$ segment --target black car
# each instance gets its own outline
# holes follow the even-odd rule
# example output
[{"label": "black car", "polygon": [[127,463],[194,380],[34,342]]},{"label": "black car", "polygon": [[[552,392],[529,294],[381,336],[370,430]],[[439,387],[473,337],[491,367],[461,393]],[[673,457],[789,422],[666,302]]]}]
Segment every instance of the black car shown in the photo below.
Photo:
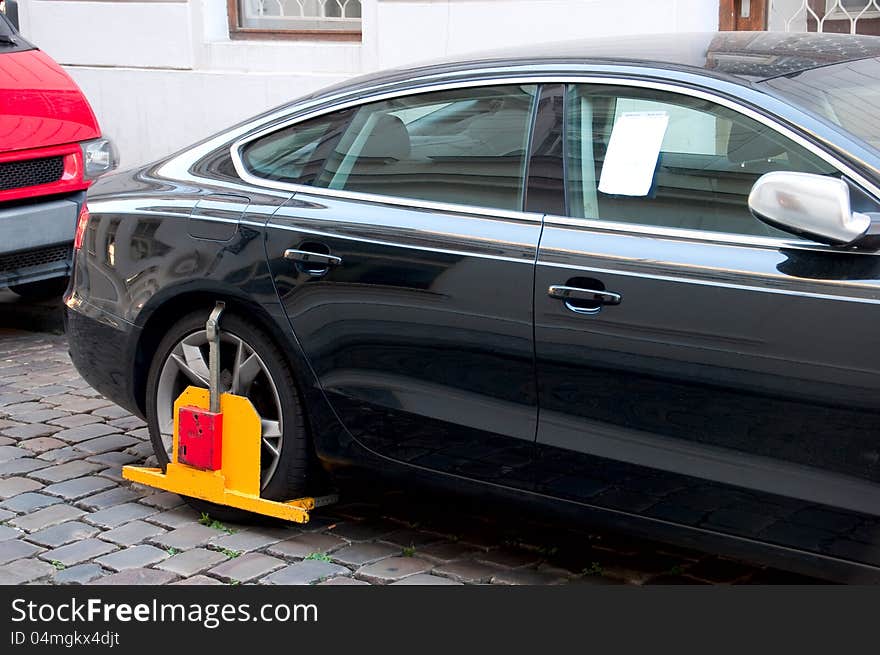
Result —
[{"label": "black car", "polygon": [[226,301],[221,348],[222,389],[249,396],[262,418],[262,494],[275,500],[300,496],[321,473],[362,469],[441,482],[458,489],[510,497],[642,534],[842,580],[880,581],[880,291],[880,38],[816,34],[718,33],[594,41],[501,53],[361,78],[270,111],[152,165],[102,180],[89,191],[90,218],[79,223],[74,279],[66,297],[71,355],[82,375],[104,395],[147,419],[158,458],[167,463],[172,431],[172,402],[188,384],[207,385],[206,320],[216,300]]}]

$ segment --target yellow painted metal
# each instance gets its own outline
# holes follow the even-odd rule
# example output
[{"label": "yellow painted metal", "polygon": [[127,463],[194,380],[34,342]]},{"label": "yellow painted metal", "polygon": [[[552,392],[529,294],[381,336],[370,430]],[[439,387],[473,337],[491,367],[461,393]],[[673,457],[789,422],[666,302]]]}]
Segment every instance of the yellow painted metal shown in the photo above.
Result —
[{"label": "yellow painted metal", "polygon": [[283,502],[264,499],[259,496],[260,484],[261,425],[259,416],[248,398],[227,393],[221,394],[221,411],[223,415],[223,431],[221,469],[217,471],[204,471],[178,462],[178,411],[181,406],[209,407],[209,391],[190,386],[175,400],[172,461],[166,466],[165,472],[158,468],[123,466],[123,477],[134,482],[215,503],[299,523],[306,523],[309,519],[308,511],[315,508],[315,499],[307,497]]},{"label": "yellow painted metal", "polygon": [[[248,398],[225,393],[220,395],[220,409],[223,414],[221,472],[225,479],[225,486],[244,494],[259,496],[260,484],[261,425],[259,416]],[[179,430],[179,408],[186,406],[191,406],[208,409],[210,402],[209,390],[190,386],[174,402],[174,430],[175,462],[179,461],[176,452]]]}]

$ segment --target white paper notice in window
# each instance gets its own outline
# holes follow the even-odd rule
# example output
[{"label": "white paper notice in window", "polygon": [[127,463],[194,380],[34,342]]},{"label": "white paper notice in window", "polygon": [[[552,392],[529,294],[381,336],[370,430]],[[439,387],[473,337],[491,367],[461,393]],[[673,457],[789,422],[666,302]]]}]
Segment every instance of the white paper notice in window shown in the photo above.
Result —
[{"label": "white paper notice in window", "polygon": [[661,111],[622,113],[616,120],[605,157],[598,188],[600,192],[611,195],[646,196],[651,189],[662,143],[668,126],[669,118],[668,113]]}]

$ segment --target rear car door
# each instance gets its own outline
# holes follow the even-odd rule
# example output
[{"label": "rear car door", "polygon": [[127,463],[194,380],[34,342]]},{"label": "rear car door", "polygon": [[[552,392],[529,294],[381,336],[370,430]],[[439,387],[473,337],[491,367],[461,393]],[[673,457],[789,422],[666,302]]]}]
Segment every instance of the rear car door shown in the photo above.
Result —
[{"label": "rear car door", "polygon": [[530,126],[538,92],[536,85],[512,84],[421,93],[372,102],[314,117],[252,140],[241,148],[241,163],[252,175],[290,186],[297,193],[268,221],[267,252],[276,287],[292,327],[326,395],[347,430],[362,445],[379,454],[416,465],[475,478],[518,484],[532,458],[537,417],[532,334],[532,280],[542,217],[523,211],[523,190]]},{"label": "rear car door", "polygon": [[[535,282],[536,350],[539,390],[539,488],[548,493],[591,506],[879,565],[880,463],[880,360],[876,348],[876,320],[880,313],[880,260],[876,253],[834,250],[778,231],[753,219],[746,204],[750,187],[761,174],[777,169],[840,176],[838,169],[795,136],[704,94],[620,85],[570,85],[566,97],[567,215],[547,216],[539,250]],[[861,210],[876,210],[876,203],[852,185]]]}]

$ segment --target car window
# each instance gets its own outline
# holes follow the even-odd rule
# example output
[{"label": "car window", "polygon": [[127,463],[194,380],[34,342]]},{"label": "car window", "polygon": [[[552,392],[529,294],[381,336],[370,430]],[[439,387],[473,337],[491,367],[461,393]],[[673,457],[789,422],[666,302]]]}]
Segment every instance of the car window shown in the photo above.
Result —
[{"label": "car window", "polygon": [[9,20],[4,14],[0,13],[0,36],[12,36],[16,34],[16,31],[13,26]]},{"label": "car window", "polygon": [[729,109],[706,100],[658,90],[592,85],[569,85],[567,100],[566,137],[568,213],[577,217],[638,224],[764,236],[791,236],[760,222],[749,213],[747,199],[753,183],[766,172],[784,170],[829,175],[838,174],[830,164],[766,126]]},{"label": "car window", "polygon": [[338,142],[355,112],[353,109],[346,109],[295,124],[264,136],[249,143],[242,149],[241,156],[245,168],[253,175],[270,180],[309,185],[314,184],[315,180],[324,168],[326,159]]},{"label": "car window", "polygon": [[855,61],[849,61],[833,65],[822,66],[781,77],[772,78],[761,83],[762,86],[773,90],[790,102],[815,113],[842,127],[875,148],[880,150],[880,122],[877,117],[877,107],[880,103],[880,58],[873,57]]},{"label": "car window", "polygon": [[338,190],[512,210],[521,210],[529,127],[537,87],[533,85],[508,85],[471,89],[462,89],[414,95],[376,102],[302,122],[252,142],[242,150],[243,164],[256,176]]}]

